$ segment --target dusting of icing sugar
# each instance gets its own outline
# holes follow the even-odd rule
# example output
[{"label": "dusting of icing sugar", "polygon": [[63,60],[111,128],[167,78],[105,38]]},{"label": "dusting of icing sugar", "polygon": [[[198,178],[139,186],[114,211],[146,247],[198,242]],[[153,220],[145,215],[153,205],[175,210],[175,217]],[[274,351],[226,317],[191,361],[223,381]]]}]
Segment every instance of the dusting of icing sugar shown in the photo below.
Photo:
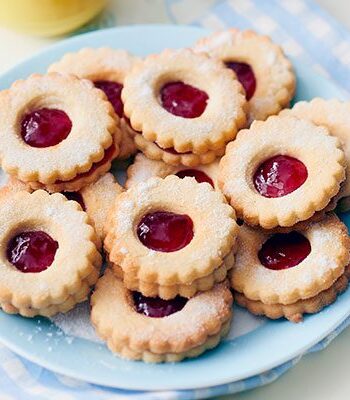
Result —
[{"label": "dusting of icing sugar", "polygon": [[102,58],[101,63],[106,67],[112,70],[117,70],[122,71],[125,73],[133,67],[134,63],[134,58],[127,53],[122,50],[116,51],[114,49],[112,54],[109,49],[104,49],[105,51],[101,53]]},{"label": "dusting of icing sugar", "polygon": [[[65,314],[59,314],[51,318],[51,322],[61,330],[55,333],[55,336],[61,336],[63,332],[67,335],[65,339],[68,344],[72,344],[75,338],[81,338],[99,344],[103,342],[97,336],[93,327],[90,321],[89,310],[89,305],[87,301],[78,305],[71,311]],[[235,306],[234,313],[234,319],[235,323],[231,325],[231,329],[226,340],[230,341],[239,336],[245,335],[254,330],[258,329],[266,323],[266,318],[253,316],[247,311]],[[216,307],[212,305],[202,305],[196,311],[194,321],[201,321],[209,315],[216,315]],[[144,332],[140,332],[140,337],[144,335],[146,339],[154,332],[155,328],[151,327],[150,329],[145,329]],[[176,336],[182,337],[184,332],[180,329]],[[171,318],[181,318],[180,314],[175,313]],[[39,326],[36,328],[41,331],[41,327]],[[28,338],[29,342],[33,338]],[[186,329],[189,327],[186,323]]]},{"label": "dusting of icing sugar", "polygon": [[328,270],[335,268],[337,265],[337,264],[334,259],[326,255],[322,255],[324,256],[318,258],[318,260],[317,264],[318,270],[321,270],[321,272],[325,272]]},{"label": "dusting of icing sugar", "polygon": [[155,178],[151,178],[147,180],[147,181],[139,183],[135,189],[136,190],[135,194],[136,200],[135,200],[138,207],[139,208],[141,208],[149,203],[152,190],[152,189],[156,188],[159,182],[159,179]]},{"label": "dusting of icing sugar", "polygon": [[192,310],[191,317],[192,321],[199,321],[199,324],[200,323],[207,318],[211,316],[214,318],[218,315],[218,310],[222,307],[224,307],[224,301],[218,296],[215,303],[214,302],[210,302],[208,301],[204,303],[204,302],[194,310]]},{"label": "dusting of icing sugar", "polygon": [[150,168],[152,166],[146,164],[144,168],[137,168],[137,173],[132,176],[131,179],[133,182],[133,184],[138,184],[146,181],[153,176],[152,171]]},{"label": "dusting of icing sugar", "polygon": [[77,305],[74,309],[67,313],[63,314],[58,314],[55,316],[50,318],[53,323],[58,327],[67,335],[74,337],[82,338],[94,342],[101,343],[102,341],[98,338],[92,325],[90,321],[90,307],[88,302],[84,302]]},{"label": "dusting of icing sugar", "polygon": [[305,270],[303,273],[302,280],[306,285],[310,285],[313,284],[314,280],[314,272],[309,269],[310,270]]},{"label": "dusting of icing sugar", "polygon": [[145,193],[140,194],[140,195],[137,200],[137,204],[139,208],[143,208],[143,206],[147,205],[149,202],[149,194],[145,192]]},{"label": "dusting of icing sugar", "polygon": [[8,178],[4,171],[1,168],[0,171],[0,187],[4,186],[6,183]]},{"label": "dusting of icing sugar", "polygon": [[49,291],[49,287],[47,283],[44,281],[39,281],[38,286],[41,292],[43,292],[47,293]]},{"label": "dusting of icing sugar", "polygon": [[276,64],[277,60],[277,55],[275,51],[269,51],[266,55],[265,53],[266,61],[267,65],[271,66],[275,64]]},{"label": "dusting of icing sugar", "polygon": [[[213,64],[212,59],[208,59],[208,60],[203,59],[199,65],[198,66],[198,73],[203,74],[204,76],[212,71],[213,71],[214,67],[216,70],[217,65],[215,64]],[[218,79],[221,79],[221,77],[218,77]],[[222,65],[220,64],[219,64],[220,66]]]},{"label": "dusting of icing sugar", "polygon": [[50,217],[54,216],[56,213],[58,211],[53,208],[48,206],[47,206],[45,210],[46,211],[46,215]]},{"label": "dusting of icing sugar", "polygon": [[202,51],[206,51],[215,50],[216,48],[221,47],[230,43],[233,43],[233,36],[231,32],[229,31],[223,31],[211,36],[210,39],[205,40],[197,46],[196,45],[196,50]]},{"label": "dusting of icing sugar", "polygon": [[131,228],[132,230],[132,217],[131,219],[132,212],[135,206],[135,204],[133,200],[125,200],[120,204],[118,212],[118,231],[121,232],[128,232]]},{"label": "dusting of icing sugar", "polygon": [[[166,317],[167,321],[164,320],[164,325],[159,324],[158,326],[151,324],[144,325],[144,329],[139,333],[143,340],[147,340],[156,333],[159,334],[159,331],[163,330],[167,336],[171,341],[180,342],[183,340],[184,336],[188,337],[192,333],[198,332],[201,326],[203,326],[203,321],[207,321],[213,318],[217,318],[218,309],[221,309],[221,300],[211,298],[201,301],[200,303],[196,301],[196,304],[189,304],[190,310],[188,310],[189,314],[191,317],[191,321],[190,325],[184,316],[183,312],[178,312]],[[177,329],[169,329],[172,327]]]},{"label": "dusting of icing sugar", "polygon": [[150,178],[152,179],[149,179],[145,182],[143,182],[137,185],[137,193],[143,195],[148,191],[155,187],[156,187],[159,182],[159,179],[155,178]]},{"label": "dusting of icing sugar", "polygon": [[[149,123],[142,128],[145,132],[150,130],[158,132],[155,140],[161,147],[163,138],[168,136],[168,130],[172,130],[173,146],[177,151],[184,142],[191,142],[194,150],[202,145],[203,141],[208,140],[208,151],[212,149],[211,139],[215,136],[223,137],[222,132],[233,130],[235,122],[241,111],[241,95],[238,95],[237,82],[233,80],[231,74],[221,72],[225,69],[222,64],[197,53],[181,50],[164,55],[167,63],[163,62],[162,56],[159,57],[159,65],[155,62],[155,58],[151,58],[145,61],[145,68],[137,73],[132,73],[125,83],[125,91],[128,95],[128,99],[125,103],[126,108],[132,112],[131,121],[139,122],[139,112],[145,109],[145,103],[147,107],[147,112],[149,116]],[[204,115],[200,118],[180,118],[169,113],[166,109],[162,107],[154,91],[155,82],[160,77],[165,76],[165,71],[172,79],[176,79],[177,71],[187,71],[191,65],[195,65],[200,76],[204,76],[203,85],[199,85],[201,89],[205,90],[210,97],[206,109],[218,114],[220,118],[208,118]],[[186,75],[181,74],[181,78],[186,84]],[[210,79],[215,79],[215,86],[210,83]],[[232,91],[237,95],[232,97]],[[219,100],[218,92],[221,98],[225,100]],[[166,65],[170,66],[165,70]]]},{"label": "dusting of icing sugar", "polygon": [[310,233],[310,239],[316,243],[321,246],[330,245],[332,245],[332,247],[338,243],[334,240],[334,235],[332,231],[329,231],[325,229],[313,229]]},{"label": "dusting of icing sugar", "polygon": [[124,247],[121,247],[119,251],[120,251],[121,254],[128,254],[128,250]]},{"label": "dusting of icing sugar", "polygon": [[150,74],[144,74],[144,76],[141,76],[140,74],[140,78],[137,80],[140,82],[139,91],[139,99],[153,97],[153,93],[154,93],[151,87],[148,83],[151,79],[153,77],[153,73],[148,73]]}]

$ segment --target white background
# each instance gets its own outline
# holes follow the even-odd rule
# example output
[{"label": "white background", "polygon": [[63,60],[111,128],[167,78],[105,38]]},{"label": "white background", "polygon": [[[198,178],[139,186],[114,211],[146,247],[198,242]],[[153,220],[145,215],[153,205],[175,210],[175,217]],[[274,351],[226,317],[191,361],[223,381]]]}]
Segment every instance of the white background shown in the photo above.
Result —
[{"label": "white background", "polygon": [[[350,370],[350,328],[339,336],[326,350],[306,357],[296,366],[275,382],[265,387],[236,395],[226,397],[222,399],[245,400],[350,400],[350,380],[349,376]],[[23,35],[0,28],[0,73],[4,71],[21,60],[29,56],[58,39],[40,39]],[[117,3],[119,19],[119,24],[168,22],[165,10],[161,0],[124,0]],[[340,20],[350,31],[350,0],[317,0],[317,2]],[[206,6],[211,0],[197,0],[196,9]],[[195,1],[191,0],[192,6]]]}]

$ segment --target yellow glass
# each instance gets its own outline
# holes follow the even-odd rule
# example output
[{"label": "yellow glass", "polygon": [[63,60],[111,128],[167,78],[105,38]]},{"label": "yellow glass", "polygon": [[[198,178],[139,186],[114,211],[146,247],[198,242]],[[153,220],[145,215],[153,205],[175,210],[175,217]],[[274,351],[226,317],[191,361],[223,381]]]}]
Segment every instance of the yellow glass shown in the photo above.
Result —
[{"label": "yellow glass", "polygon": [[74,30],[86,23],[98,14],[106,4],[106,0],[0,0],[0,24],[4,26],[12,28],[36,35],[43,36],[53,36],[63,34]]}]

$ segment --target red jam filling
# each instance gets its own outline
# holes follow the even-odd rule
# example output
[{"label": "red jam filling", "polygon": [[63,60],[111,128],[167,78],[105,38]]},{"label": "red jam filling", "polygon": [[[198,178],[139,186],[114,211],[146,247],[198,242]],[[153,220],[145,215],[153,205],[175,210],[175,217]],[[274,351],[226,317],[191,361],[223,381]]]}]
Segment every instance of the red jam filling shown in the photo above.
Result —
[{"label": "red jam filling", "polygon": [[262,265],[271,270],[281,270],[291,268],[302,262],[311,252],[311,246],[309,241],[306,237],[296,231],[285,234],[276,234],[269,238],[263,245],[258,254],[259,259]]},{"label": "red jam filling", "polygon": [[171,82],[162,87],[160,94],[162,107],[172,114],[185,118],[197,118],[203,113],[207,105],[207,102],[209,98],[207,94],[203,91],[190,85],[180,82]]},{"label": "red jam filling", "polygon": [[191,241],[193,237],[193,221],[189,216],[177,214],[171,212],[159,211],[144,215],[137,227],[137,234],[140,241],[147,247],[155,251],[168,252],[178,251],[188,245]]},{"label": "red jam filling", "polygon": [[26,114],[21,123],[21,135],[26,144],[32,147],[44,148],[54,146],[58,144],[68,137],[68,136],[71,131],[72,123],[66,112],[56,109],[43,108]]},{"label": "red jam filling", "polygon": [[256,89],[256,81],[254,73],[250,65],[245,63],[237,62],[226,62],[225,65],[236,73],[237,78],[242,85],[245,91],[247,100],[251,99]]},{"label": "red jam filling", "polygon": [[22,232],[11,239],[7,247],[7,258],[19,271],[26,273],[37,273],[46,270],[52,263],[55,257],[56,252],[59,246],[57,241],[53,240],[48,234],[42,231],[29,231],[27,232]]},{"label": "red jam filling", "polygon": [[165,317],[182,310],[186,303],[188,299],[178,296],[173,299],[169,300],[164,300],[158,297],[153,298],[144,296],[138,292],[133,292],[133,299],[135,307],[137,312],[146,316],[154,318],[160,318]]},{"label": "red jam filling", "polygon": [[82,196],[79,192],[71,192],[65,191],[60,193],[62,194],[69,200],[75,201],[80,204],[80,205],[84,212],[85,210],[85,205]]},{"label": "red jam filling", "polygon": [[99,81],[95,81],[94,83],[95,87],[103,91],[106,95],[109,101],[112,105],[116,113],[119,117],[123,117],[123,104],[121,98],[121,92],[123,88],[123,85],[117,82],[110,81],[106,80],[101,80]]},{"label": "red jam filling", "polygon": [[273,198],[281,197],[293,192],[301,186],[306,180],[308,176],[307,168],[305,166],[302,162],[292,157],[280,155],[278,155],[267,160],[260,165],[254,175],[253,179],[256,190],[264,197]]},{"label": "red jam filling", "polygon": [[214,184],[212,180],[207,174],[202,171],[194,169],[184,169],[186,170],[182,170],[176,173],[177,176],[182,179],[186,177],[194,177],[198,183],[200,183],[204,182],[209,183],[213,188],[214,186]]},{"label": "red jam filling", "polygon": [[172,154],[177,155],[186,154],[190,154],[193,152],[189,151],[180,153],[181,152],[176,151],[173,147],[167,148],[163,148],[156,143],[155,143],[157,147],[158,147],[164,151],[169,153]]},{"label": "red jam filling", "polygon": [[67,182],[73,182],[79,179],[86,177],[90,175],[96,170],[103,165],[109,161],[112,160],[115,150],[115,146],[113,145],[106,149],[105,152],[104,157],[98,162],[97,163],[93,163],[91,169],[86,172],[78,174],[76,177],[68,181],[64,181],[60,180],[55,181],[56,184],[59,184]]}]

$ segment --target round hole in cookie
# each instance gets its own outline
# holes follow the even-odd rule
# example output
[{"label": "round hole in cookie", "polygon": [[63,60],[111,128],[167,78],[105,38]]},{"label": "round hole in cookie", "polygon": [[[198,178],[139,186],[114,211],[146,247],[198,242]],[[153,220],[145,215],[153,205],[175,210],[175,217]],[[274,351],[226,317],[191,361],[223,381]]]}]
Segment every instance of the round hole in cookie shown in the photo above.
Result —
[{"label": "round hole in cookie", "polygon": [[194,177],[195,179],[198,183],[202,183],[204,182],[209,183],[214,189],[214,184],[212,179],[204,172],[200,170],[194,169],[185,169],[177,172],[176,175],[177,176],[182,179],[186,177]]},{"label": "round hole in cookie", "polygon": [[175,213],[166,211],[157,211],[146,214],[142,217],[137,227],[137,235],[142,244],[153,250],[163,252],[173,252],[182,249],[190,243],[194,235],[193,228],[193,221],[188,215]]},{"label": "round hole in cookie", "polygon": [[277,155],[261,163],[254,174],[253,179],[254,185],[257,191],[263,196],[269,198],[275,198],[284,196],[290,194],[303,185],[308,176],[307,168],[302,162],[295,158],[284,155]]},{"label": "round hole in cookie", "polygon": [[123,87],[123,85],[117,82],[106,80],[99,80],[94,82],[94,86],[99,89],[103,91],[112,105],[116,113],[120,118],[123,117],[124,109],[123,103],[121,99],[121,94]]},{"label": "round hole in cookie", "polygon": [[163,318],[182,310],[186,303],[187,303],[188,299],[177,295],[174,299],[169,300],[165,300],[158,297],[150,298],[152,297],[147,297],[138,292],[132,292],[132,295],[135,308],[137,312],[146,316],[154,318]]},{"label": "round hole in cookie", "polygon": [[54,146],[66,139],[70,133],[72,128],[72,123],[67,114],[63,111],[58,109],[44,108],[40,108],[26,114],[21,121],[21,135],[25,143],[32,147],[43,148]]},{"label": "round hole in cookie", "polygon": [[250,100],[253,96],[255,92],[256,88],[256,80],[255,75],[251,66],[247,63],[231,61],[224,62],[228,68],[234,71],[239,81],[243,87],[245,91],[247,101]]},{"label": "round hole in cookie", "polygon": [[56,252],[59,246],[57,241],[56,241],[49,235],[43,231],[25,231],[27,232],[22,232],[13,237],[8,243],[6,253],[8,261],[20,271],[26,273],[37,273],[46,270],[51,265],[54,260]]},{"label": "round hole in cookie", "polygon": [[60,193],[65,196],[68,200],[75,201],[80,205],[84,212],[86,210],[82,195],[78,192],[73,192],[65,191]]},{"label": "round hole in cookie", "polygon": [[294,267],[301,263],[311,252],[311,246],[309,240],[298,232],[294,231],[286,234],[276,234],[270,237],[262,246],[258,254],[259,259],[262,265],[267,268],[273,270],[281,270]]},{"label": "round hole in cookie", "polygon": [[179,81],[177,82],[169,82],[162,87],[160,91],[160,96],[162,107],[173,115],[185,118],[197,118],[205,111],[209,97],[208,97],[207,93],[197,88]]}]

